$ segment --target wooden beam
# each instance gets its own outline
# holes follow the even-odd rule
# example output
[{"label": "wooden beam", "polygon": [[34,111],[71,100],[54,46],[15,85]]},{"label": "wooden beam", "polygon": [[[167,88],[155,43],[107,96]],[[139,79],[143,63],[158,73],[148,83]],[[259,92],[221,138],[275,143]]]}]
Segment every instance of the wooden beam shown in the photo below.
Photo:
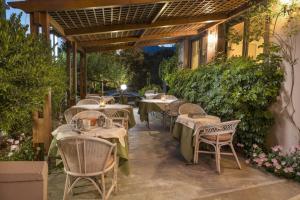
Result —
[{"label": "wooden beam", "polygon": [[65,30],[66,36],[85,35],[92,34],[107,33],[119,31],[126,31],[144,29],[169,27],[174,26],[191,24],[200,23],[208,23],[210,22],[223,20],[227,18],[227,15],[221,14],[206,14],[208,15],[204,15],[196,17],[175,18],[167,20],[158,21],[154,23],[150,24],[130,24],[108,25],[103,25],[91,27],[79,28]]},{"label": "wooden beam", "polygon": [[138,42],[150,40],[154,40],[168,38],[176,37],[189,36],[196,35],[199,33],[196,31],[187,31],[183,32],[179,32],[164,34],[151,35],[147,35],[141,38],[137,37],[116,38],[111,39],[97,40],[96,40],[81,42],[79,42],[79,45],[83,47],[102,46],[111,44],[115,44],[133,42]]},{"label": "wooden beam", "polygon": [[47,12],[40,12],[40,23],[42,28],[42,32],[44,36],[47,41],[50,41],[50,21],[49,16]]},{"label": "wooden beam", "polygon": [[127,49],[138,48],[148,46],[155,46],[163,44],[170,44],[175,43],[180,39],[172,39],[170,40],[153,41],[149,42],[141,43],[137,43],[137,44],[133,46],[133,45],[124,44],[120,45],[109,46],[105,47],[92,47],[86,48],[86,52],[89,53],[103,51],[110,51],[123,49]]},{"label": "wooden beam", "polygon": [[65,37],[65,32],[62,26],[58,23],[50,16],[49,17],[50,24],[52,27],[60,36]]},{"label": "wooden beam", "polygon": [[67,103],[69,108],[71,105],[71,94],[72,82],[73,84],[72,80],[73,76],[72,78],[71,68],[72,69],[71,65],[72,67],[71,60],[71,50],[72,46],[70,41],[67,41],[66,44],[66,62],[67,66],[66,67],[67,81],[68,85],[67,94]]},{"label": "wooden beam", "polygon": [[133,4],[146,4],[161,3],[175,1],[173,0],[119,0],[80,0],[28,0],[27,1],[9,2],[8,3],[11,7],[21,9],[27,12],[40,11],[62,11],[69,10],[86,9],[90,8],[107,7],[112,7],[128,5]]}]

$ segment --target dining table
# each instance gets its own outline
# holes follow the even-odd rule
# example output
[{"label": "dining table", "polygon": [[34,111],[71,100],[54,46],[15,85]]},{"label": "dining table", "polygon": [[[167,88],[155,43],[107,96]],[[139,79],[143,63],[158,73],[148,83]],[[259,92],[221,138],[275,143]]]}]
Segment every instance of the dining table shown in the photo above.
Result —
[{"label": "dining table", "polygon": [[153,112],[158,112],[163,114],[163,125],[165,125],[165,116],[166,112],[168,109],[170,104],[178,100],[176,99],[143,99],[139,102],[139,106],[138,113],[140,116],[141,123],[142,122],[146,121],[148,126],[149,127],[150,127],[149,122],[149,114]]},{"label": "dining table", "polygon": [[84,105],[76,105],[72,107],[77,108],[88,110],[105,111],[105,109],[124,109],[128,111],[129,112],[129,116],[128,127],[131,128],[135,126],[136,124],[134,116],[133,107],[129,105],[119,104],[106,104],[103,106],[102,106],[95,104],[88,104]]},{"label": "dining table", "polygon": [[72,125],[68,124],[65,124],[60,126],[52,132],[53,138],[48,153],[48,157],[56,158],[56,166],[63,162],[62,161],[59,154],[57,146],[57,141],[63,138],[71,136],[82,135],[92,137],[96,137],[104,139],[117,144],[117,155],[119,158],[119,170],[128,176],[130,172],[129,167],[129,161],[128,163],[129,158],[128,137],[126,129],[121,127],[115,127],[109,128],[99,127],[86,131],[85,130],[79,131],[74,129]]},{"label": "dining table", "polygon": [[187,114],[183,114],[178,116],[173,129],[172,136],[179,141],[180,145],[180,152],[181,154],[188,163],[190,163],[193,161],[194,153],[194,149],[196,129],[207,126],[217,124],[221,122],[221,120],[219,117],[210,115],[205,115],[196,117],[192,117]]}]

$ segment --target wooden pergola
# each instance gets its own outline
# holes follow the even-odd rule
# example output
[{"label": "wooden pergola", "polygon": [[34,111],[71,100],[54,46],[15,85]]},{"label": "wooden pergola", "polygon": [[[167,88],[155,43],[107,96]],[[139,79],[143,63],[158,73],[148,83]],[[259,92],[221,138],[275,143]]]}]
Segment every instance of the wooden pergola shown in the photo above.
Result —
[{"label": "wooden pergola", "polygon": [[197,35],[200,31],[208,28],[213,25],[230,17],[249,7],[252,1],[248,0],[139,0],[27,0],[7,3],[12,7],[20,9],[30,14],[30,25],[31,33],[36,34],[39,32],[39,27],[42,27],[42,31],[48,40],[50,32],[54,32],[67,40],[67,67],[70,80],[70,105],[75,103],[77,87],[77,69],[77,51],[80,55],[80,95],[83,99],[86,94],[86,53],[101,51],[134,48],[170,43],[175,43],[184,37]]},{"label": "wooden pergola", "polygon": [[[254,0],[26,0],[22,1],[7,2],[11,7],[20,9],[30,14],[30,27],[31,33],[36,35],[42,33],[48,41],[50,38],[50,33],[53,33],[64,38],[67,44],[67,73],[69,78],[68,103],[70,106],[76,103],[77,89],[77,75],[78,69],[77,56],[80,56],[79,62],[80,82],[80,97],[85,98],[87,92],[86,61],[86,54],[92,52],[122,49],[137,48],[169,43],[175,43],[187,37],[197,35],[201,32],[236,15],[251,6]],[[34,120],[33,136],[36,143],[44,143],[47,148],[51,131],[51,93],[45,98],[44,115],[41,119],[36,111],[33,116]]]}]

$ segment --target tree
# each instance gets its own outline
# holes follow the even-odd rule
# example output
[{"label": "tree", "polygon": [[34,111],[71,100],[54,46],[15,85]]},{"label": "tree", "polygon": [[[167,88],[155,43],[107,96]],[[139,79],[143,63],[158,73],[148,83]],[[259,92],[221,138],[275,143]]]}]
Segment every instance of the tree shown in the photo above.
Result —
[{"label": "tree", "polygon": [[[53,107],[57,108],[64,96],[66,85],[66,76],[64,68],[56,60],[52,58],[50,44],[40,37],[36,37],[26,34],[29,26],[23,26],[20,21],[20,16],[12,15],[8,21],[4,19],[0,18],[0,105],[0,131],[10,134],[24,133],[31,133],[32,127],[32,111],[42,108],[45,96],[50,88],[52,91],[53,103]],[[53,113],[57,113],[54,109]]]},{"label": "tree", "polygon": [[92,84],[94,89],[95,89],[103,82],[105,82],[107,86],[114,88],[118,88],[121,84],[128,83],[130,80],[132,76],[131,77],[130,71],[124,63],[122,63],[116,54],[112,52],[108,52],[110,53],[95,53],[88,55],[87,61],[88,67],[88,79]]}]

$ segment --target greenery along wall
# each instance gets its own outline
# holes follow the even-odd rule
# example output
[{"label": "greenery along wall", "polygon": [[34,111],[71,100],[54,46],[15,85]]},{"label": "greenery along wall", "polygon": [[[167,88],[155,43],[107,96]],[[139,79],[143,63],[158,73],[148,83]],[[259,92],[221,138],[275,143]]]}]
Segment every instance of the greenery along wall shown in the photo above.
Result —
[{"label": "greenery along wall", "polygon": [[51,49],[49,44],[41,38],[37,37],[33,37],[27,34],[28,27],[21,24],[20,20],[20,16],[13,15],[8,21],[4,19],[0,18],[0,104],[0,131],[7,134],[14,135],[21,133],[31,134],[32,120],[32,111],[42,108],[45,95],[51,87],[52,94],[53,113],[57,115],[59,106],[64,96],[66,87],[66,78],[65,69],[58,60],[54,60],[51,54]]},{"label": "greenery along wall", "polygon": [[[283,73],[280,67],[281,58],[272,53],[268,58],[266,55],[260,55],[255,61],[249,58],[237,57],[226,59],[220,58],[209,64],[201,66],[197,70],[181,69],[176,70],[172,69],[170,73],[164,72],[164,79],[168,84],[171,89],[170,93],[174,94],[179,97],[195,103],[199,103],[208,112],[206,113],[221,117],[222,121],[237,119],[241,120],[237,134],[237,142],[244,144],[246,152],[251,148],[253,144],[264,145],[265,137],[273,123],[273,114],[268,110],[270,105],[275,101],[283,80]],[[273,47],[274,52],[278,50],[276,47]],[[169,61],[174,63],[174,59]]]}]

